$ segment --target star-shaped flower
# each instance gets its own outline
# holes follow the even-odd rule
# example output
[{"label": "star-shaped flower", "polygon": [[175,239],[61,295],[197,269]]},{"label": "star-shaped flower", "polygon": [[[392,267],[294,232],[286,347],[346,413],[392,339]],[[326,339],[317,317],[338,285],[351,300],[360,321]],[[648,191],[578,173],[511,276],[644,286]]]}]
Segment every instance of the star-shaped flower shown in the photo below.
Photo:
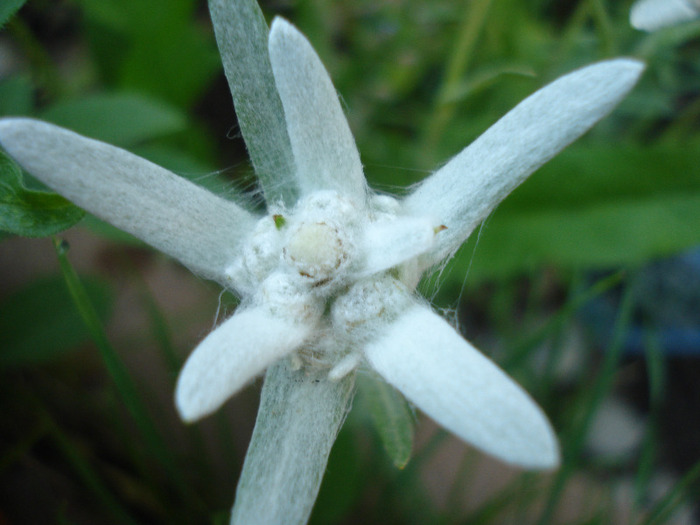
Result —
[{"label": "star-shaped flower", "polygon": [[654,31],[669,26],[698,18],[700,15],[700,1],[696,0],[638,0],[632,7],[630,14],[630,22],[635,28],[647,31]]},{"label": "star-shaped flower", "polygon": [[477,140],[401,199],[371,191],[366,184],[358,151],[329,76],[306,38],[287,22],[277,17],[268,32],[257,5],[248,1],[212,0],[209,5],[244,136],[267,200],[267,215],[256,215],[130,153],[40,121],[16,117],[0,121],[0,143],[29,172],[78,205],[179,260],[197,274],[217,281],[241,296],[241,307],[198,345],[183,368],[177,384],[176,403],[183,420],[194,421],[210,413],[268,367],[258,419],[238,489],[232,520],[237,523],[304,523],[309,517],[332,443],[349,407],[355,368],[371,368],[428,415],[467,442],[507,462],[530,468],[554,468],[560,460],[556,438],[544,414],[528,395],[414,293],[421,276],[453,254],[475,228],[515,186],[613,109],[637,81],[644,65],[632,59],[607,60],[566,75],[523,101]]}]

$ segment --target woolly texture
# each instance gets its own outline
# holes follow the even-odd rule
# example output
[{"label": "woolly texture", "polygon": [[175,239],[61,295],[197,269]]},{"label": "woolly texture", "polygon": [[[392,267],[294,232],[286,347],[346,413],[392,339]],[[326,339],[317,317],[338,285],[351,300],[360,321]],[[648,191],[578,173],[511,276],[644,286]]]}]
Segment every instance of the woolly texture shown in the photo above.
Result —
[{"label": "woolly texture", "polygon": [[267,51],[268,39],[268,27],[256,0],[208,0],[217,42],[236,111],[236,115],[254,167],[268,204],[282,203],[288,206],[293,205],[298,195],[294,163],[282,105],[275,87]]},{"label": "woolly texture", "polygon": [[700,2],[692,0],[638,0],[632,7],[630,15],[630,22],[632,26],[638,29],[648,31],[654,31],[662,28],[668,26],[691,20],[700,16]]},{"label": "woolly texture", "polygon": [[396,266],[403,262],[414,258],[430,250],[434,244],[437,232],[436,227],[431,220],[421,217],[419,218],[403,218],[387,221],[378,221],[371,224],[365,229],[361,249],[365,253],[364,271],[367,276]]},{"label": "woolly texture", "polygon": [[302,223],[291,236],[287,245],[285,254],[301,274],[314,280],[315,282],[329,278],[341,265],[346,257],[345,247],[337,229],[332,226],[322,222]]},{"label": "woolly texture", "polygon": [[278,17],[273,22],[270,33],[269,50],[272,68],[278,91],[283,104],[287,127],[298,172],[299,185],[303,194],[325,189],[334,190],[348,198],[360,202],[364,201],[367,189],[360,159],[354,139],[342,110],[334,87],[322,63],[306,38],[289,23]]},{"label": "woolly texture", "polygon": [[424,182],[403,202],[406,213],[428,215],[448,228],[436,240],[436,246],[425,262],[429,265],[435,264],[458,249],[475,227],[518,185],[534,171],[585,132],[594,124],[612,110],[636,83],[644,68],[643,62],[630,59],[615,59],[591,65],[564,76],[538,91],[519,104],[470,145]]},{"label": "woolly texture", "polygon": [[236,525],[262,524],[271,525],[304,524],[310,514],[318,492],[331,448],[348,410],[354,384],[354,373],[337,382],[327,381],[327,371],[293,370],[286,358],[268,370],[262,392],[258,417],[237,489],[231,524]]},{"label": "woolly texture", "polygon": [[366,347],[365,354],[372,367],[410,400],[439,423],[462,439],[505,461],[529,468],[554,468],[559,462],[558,447],[554,433],[545,416],[527,393],[515,383],[499,368],[457,334],[444,320],[426,308],[416,306],[406,311],[381,337]]},{"label": "woolly texture", "polygon": [[187,361],[178,378],[175,397],[178,410],[183,420],[194,421],[211,413],[254,377],[263,372],[268,366],[299,346],[308,336],[314,325],[294,322],[270,315],[266,307],[256,307],[237,313],[214,330],[200,343]]},{"label": "woolly texture", "polygon": [[524,467],[551,468],[559,459],[553,431],[534,401],[415,296],[415,288],[426,267],[451,254],[502,198],[534,170],[606,114],[634,84],[644,66],[627,58],[602,62],[566,76],[529,97],[412,193],[403,203],[387,196],[368,194],[356,146],[330,78],[305,37],[284,20],[274,20],[266,50],[264,21],[253,0],[211,0],[212,17],[245,139],[264,188],[270,215],[259,218],[134,155],[48,124],[26,119],[0,119],[0,141],[13,157],[52,188],[92,212],[182,261],[194,270],[238,291],[243,305],[199,344],[186,363],[177,384],[176,403],[183,419],[190,421],[209,414],[269,365],[257,421],[237,491],[233,522],[303,524],[311,513],[333,441],[349,407],[355,366],[370,365],[436,420],[463,439],[504,460]]},{"label": "woolly texture", "polygon": [[77,205],[119,228],[134,235],[154,247],[175,258],[197,274],[225,283],[224,269],[241,249],[243,237],[254,225],[255,217],[232,202],[222,199],[161,167],[121,149],[77,134],[54,125],[32,119],[10,118],[0,120],[0,143],[28,172]]}]

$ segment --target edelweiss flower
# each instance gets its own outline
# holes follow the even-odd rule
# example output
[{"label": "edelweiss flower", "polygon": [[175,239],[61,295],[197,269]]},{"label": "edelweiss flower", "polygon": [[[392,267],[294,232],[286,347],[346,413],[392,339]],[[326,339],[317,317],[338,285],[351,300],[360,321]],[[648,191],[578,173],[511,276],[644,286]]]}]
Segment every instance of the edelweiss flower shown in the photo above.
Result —
[{"label": "edelweiss flower", "polygon": [[[266,27],[257,6],[211,1],[212,16],[242,128],[267,199],[268,215],[258,216],[128,152],[37,120],[14,118],[0,120],[0,143],[25,169],[73,202],[179,260],[197,274],[217,281],[242,297],[240,308],[201,342],[185,365],[177,383],[176,404],[183,419],[191,422],[212,412],[249,381],[268,368],[255,430],[238,489],[232,520],[237,523],[304,523],[311,512],[331,446],[351,400],[355,368],[364,367],[375,371],[431,417],[464,440],[505,461],[529,468],[552,468],[559,463],[558,443],[546,418],[530,397],[494,364],[475,349],[414,293],[421,275],[453,254],[480,222],[516,185],[613,109],[636,82],[644,66],[631,58],[605,61],[566,75],[525,100],[471,145],[400,200],[368,189],[357,149],[330,79],[307,39],[290,24],[277,17],[269,33],[268,56],[260,42],[267,42]],[[286,165],[288,170],[270,174],[265,167]],[[275,103],[284,128],[275,127]]]},{"label": "edelweiss flower", "polygon": [[630,15],[630,22],[633,27],[641,30],[652,31],[700,17],[700,0],[638,0],[632,7]]}]

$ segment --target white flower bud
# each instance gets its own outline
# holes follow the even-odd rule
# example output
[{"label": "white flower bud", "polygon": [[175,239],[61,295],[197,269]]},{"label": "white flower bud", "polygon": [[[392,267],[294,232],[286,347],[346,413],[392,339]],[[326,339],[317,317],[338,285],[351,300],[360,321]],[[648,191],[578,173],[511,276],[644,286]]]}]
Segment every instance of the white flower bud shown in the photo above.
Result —
[{"label": "white flower bud", "polygon": [[330,279],[348,258],[344,242],[338,229],[323,222],[309,223],[304,222],[291,234],[284,252],[285,257],[289,264],[295,267],[299,274],[317,283]]},{"label": "white flower bud", "polygon": [[267,307],[272,315],[301,323],[316,323],[323,313],[324,305],[323,301],[311,294],[290,275],[282,272],[274,272],[262,284],[258,295],[254,301]]},{"label": "white flower bud", "polygon": [[368,341],[374,335],[397,317],[406,308],[412,303],[412,296],[403,284],[389,274],[383,273],[356,283],[333,303],[331,310],[331,316],[334,332],[353,342],[356,347],[358,342]]},{"label": "white flower bud", "polygon": [[308,283],[314,286],[320,286],[332,281],[336,284],[343,284],[343,268],[353,260],[356,249],[354,239],[358,225],[359,211],[352,202],[332,191],[320,191],[310,195],[296,207],[289,221],[283,254],[285,262]]}]

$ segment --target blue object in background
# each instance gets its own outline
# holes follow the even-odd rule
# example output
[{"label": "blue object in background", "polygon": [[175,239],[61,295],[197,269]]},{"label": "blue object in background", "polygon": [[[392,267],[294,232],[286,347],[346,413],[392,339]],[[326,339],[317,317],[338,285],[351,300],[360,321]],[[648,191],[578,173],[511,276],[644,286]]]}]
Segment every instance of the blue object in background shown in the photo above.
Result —
[{"label": "blue object in background", "polygon": [[[633,295],[634,309],[633,322],[625,337],[625,354],[630,355],[644,354],[646,334],[651,330],[656,337],[663,353],[668,356],[700,356],[700,246],[683,254],[651,263],[634,273],[626,283]],[[619,293],[610,293],[590,304],[582,311],[582,319],[604,346],[610,344],[619,303]]]}]

